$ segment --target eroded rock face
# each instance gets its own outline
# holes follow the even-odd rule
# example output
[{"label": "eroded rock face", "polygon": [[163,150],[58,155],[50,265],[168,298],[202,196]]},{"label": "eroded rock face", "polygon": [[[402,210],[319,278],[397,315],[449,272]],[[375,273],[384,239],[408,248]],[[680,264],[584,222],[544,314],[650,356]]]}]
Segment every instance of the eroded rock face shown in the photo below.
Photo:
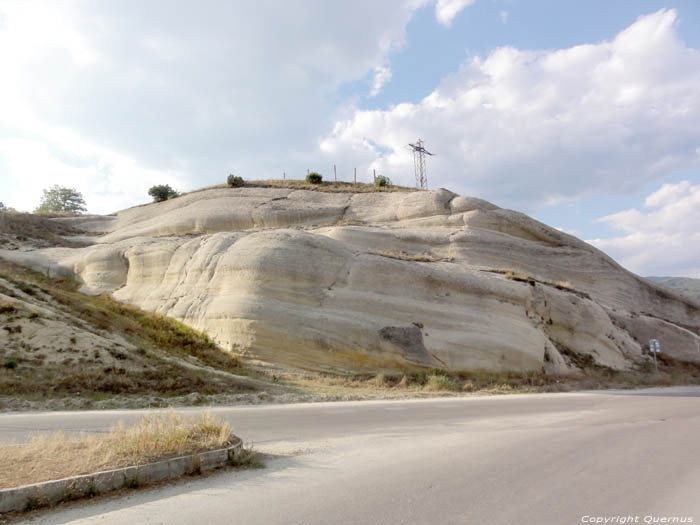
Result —
[{"label": "eroded rock face", "polygon": [[574,373],[575,354],[587,356],[598,364],[623,371],[646,358],[642,349],[650,336],[661,339],[663,350],[678,359],[700,362],[700,304],[629,273],[592,246],[520,214],[471,197],[458,196],[448,191],[338,194],[283,189],[241,188],[198,191],[170,201],[128,209],[112,217],[75,219],[77,226],[97,232],[90,247],[1,253],[7,257],[52,274],[73,273],[81,278],[86,293],[110,292],[119,300],[176,318],[207,333],[223,347],[246,357],[309,369],[342,372],[390,372],[416,369],[545,371],[556,374]]}]

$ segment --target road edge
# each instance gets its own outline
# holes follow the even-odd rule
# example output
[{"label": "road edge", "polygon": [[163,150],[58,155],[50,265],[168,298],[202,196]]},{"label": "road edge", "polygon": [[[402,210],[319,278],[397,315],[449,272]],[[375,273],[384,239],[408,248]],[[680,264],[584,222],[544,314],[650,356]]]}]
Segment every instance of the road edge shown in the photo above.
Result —
[{"label": "road edge", "polygon": [[148,484],[214,469],[234,463],[242,448],[242,439],[235,437],[236,443],[225,448],[172,458],[156,462],[82,475],[0,490],[0,514],[17,511],[31,510],[61,502],[92,496],[126,487],[136,487],[143,484]]}]

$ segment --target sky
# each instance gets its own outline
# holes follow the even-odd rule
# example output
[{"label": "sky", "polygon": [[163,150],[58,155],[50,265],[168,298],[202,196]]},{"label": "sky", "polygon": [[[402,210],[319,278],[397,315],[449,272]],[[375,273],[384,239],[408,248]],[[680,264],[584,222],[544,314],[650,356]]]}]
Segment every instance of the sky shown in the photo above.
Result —
[{"label": "sky", "polygon": [[149,201],[148,187],[167,183],[181,192],[224,182],[229,172],[251,179],[303,178],[309,168],[331,178],[336,164],[339,178],[371,181],[373,169],[401,185],[415,185],[412,154],[406,145],[420,138],[434,155],[427,162],[429,188],[442,187],[523,212],[594,244],[636,274],[700,277],[700,2],[633,0],[361,0],[330,2],[325,0],[100,0],[0,0],[0,203],[28,212],[39,205],[42,190],[56,183],[82,192],[90,213],[109,213]]}]

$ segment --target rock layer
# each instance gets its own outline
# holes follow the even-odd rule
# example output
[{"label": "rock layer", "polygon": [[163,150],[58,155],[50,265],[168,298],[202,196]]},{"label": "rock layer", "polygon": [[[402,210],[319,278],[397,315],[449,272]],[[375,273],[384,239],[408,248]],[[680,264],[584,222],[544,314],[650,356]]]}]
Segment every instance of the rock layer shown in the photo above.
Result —
[{"label": "rock layer", "polygon": [[80,278],[87,293],[111,292],[116,299],[173,317],[210,335],[223,347],[249,358],[315,370],[374,373],[435,368],[449,370],[540,371],[557,374],[576,373],[580,355],[600,365],[619,370],[629,369],[646,359],[644,344],[652,336],[661,339],[663,350],[678,359],[700,363],[700,304],[630,273],[592,246],[517,212],[446,191],[339,194],[284,189],[244,188],[200,190],[166,202],[131,208],[113,216],[70,219],[74,226],[94,232],[89,247],[1,253],[51,275],[72,274]]}]

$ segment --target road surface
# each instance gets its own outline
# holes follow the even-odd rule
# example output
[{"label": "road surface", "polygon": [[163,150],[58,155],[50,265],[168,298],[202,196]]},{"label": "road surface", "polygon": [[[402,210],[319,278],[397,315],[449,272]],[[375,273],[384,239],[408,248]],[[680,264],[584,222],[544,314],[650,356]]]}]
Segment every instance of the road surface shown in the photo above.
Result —
[{"label": "road surface", "polygon": [[[30,520],[35,523],[168,524],[221,523],[248,524],[487,524],[557,524],[596,523],[595,519],[618,518],[610,523],[700,523],[700,388],[677,388],[630,391],[450,398],[423,400],[354,402],[252,407],[218,407],[212,411],[230,420],[239,436],[270,456],[264,470],[225,472],[103,498],[40,514]],[[137,418],[145,411],[108,411],[0,415],[0,439],[23,440],[36,430],[103,431],[119,419],[127,421]]]}]

